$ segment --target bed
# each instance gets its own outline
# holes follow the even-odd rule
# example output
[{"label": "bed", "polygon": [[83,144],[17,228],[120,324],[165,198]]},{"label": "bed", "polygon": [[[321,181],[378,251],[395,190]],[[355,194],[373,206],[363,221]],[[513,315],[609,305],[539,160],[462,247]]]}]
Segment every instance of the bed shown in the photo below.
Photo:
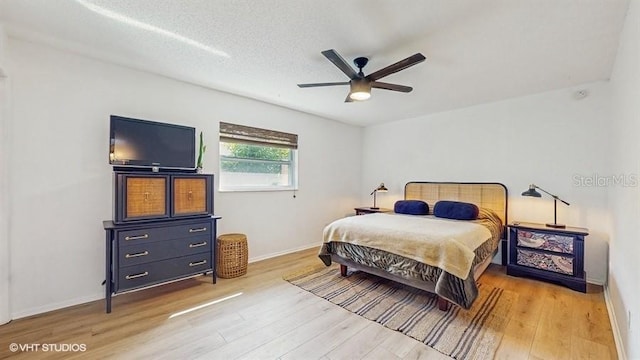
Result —
[{"label": "bed", "polygon": [[[470,308],[478,294],[476,281],[485,270],[504,241],[507,218],[507,188],[498,183],[410,182],[405,185],[404,200],[422,200],[429,205],[429,215],[410,215],[390,213],[380,213],[349,217],[335,221],[324,228],[323,243],[319,253],[320,259],[328,266],[334,262],[340,264],[341,274],[347,277],[347,269],[360,270],[436,294],[438,298],[438,307],[445,311],[451,303],[466,309]],[[475,204],[480,210],[477,220],[452,220],[433,217],[433,207],[441,199]],[[428,251],[430,245],[435,251]]]}]

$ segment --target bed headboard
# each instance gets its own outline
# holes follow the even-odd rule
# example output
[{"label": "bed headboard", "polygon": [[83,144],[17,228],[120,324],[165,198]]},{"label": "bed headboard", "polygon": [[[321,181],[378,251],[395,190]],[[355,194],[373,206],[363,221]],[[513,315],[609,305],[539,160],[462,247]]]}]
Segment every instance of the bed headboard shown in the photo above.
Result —
[{"label": "bed headboard", "polygon": [[473,203],[480,207],[492,210],[500,217],[505,227],[507,223],[507,189],[502,183],[466,183],[444,182],[408,182],[405,186],[405,200],[421,200],[427,202],[431,213],[435,204],[439,200],[449,200]]}]

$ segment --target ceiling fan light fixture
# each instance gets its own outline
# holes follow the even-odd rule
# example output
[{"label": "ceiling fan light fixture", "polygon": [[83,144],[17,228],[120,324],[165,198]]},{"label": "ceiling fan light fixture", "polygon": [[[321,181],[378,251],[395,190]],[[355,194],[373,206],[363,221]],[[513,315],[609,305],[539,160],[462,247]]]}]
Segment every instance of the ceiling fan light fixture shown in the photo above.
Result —
[{"label": "ceiling fan light fixture", "polygon": [[364,79],[355,79],[357,80],[352,80],[350,85],[351,89],[349,96],[350,99],[358,101],[363,101],[369,99],[371,96],[371,83]]},{"label": "ceiling fan light fixture", "polygon": [[364,57],[359,57],[353,60],[358,70],[357,72],[334,49],[330,49],[320,52],[324,56],[348,77],[350,81],[340,82],[308,83],[304,84],[297,84],[298,87],[303,88],[332,86],[345,85],[350,85],[350,90],[344,103],[368,100],[371,96],[371,88],[407,93],[412,91],[413,87],[377,81],[380,79],[408,68],[424,61],[427,58],[419,52],[413,55],[367,75],[364,74],[363,69],[368,64],[368,58]]},{"label": "ceiling fan light fixture", "polygon": [[366,100],[370,98],[371,94],[367,92],[353,92],[349,94],[350,99],[358,101],[362,101]]}]

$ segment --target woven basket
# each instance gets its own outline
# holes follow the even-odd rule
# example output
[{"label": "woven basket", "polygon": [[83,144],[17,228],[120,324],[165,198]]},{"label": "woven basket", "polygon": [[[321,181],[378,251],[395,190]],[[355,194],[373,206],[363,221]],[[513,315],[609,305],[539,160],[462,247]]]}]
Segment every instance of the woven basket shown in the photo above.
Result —
[{"label": "woven basket", "polygon": [[233,233],[220,235],[217,239],[216,256],[216,268],[217,276],[224,278],[233,278],[247,274],[248,254],[247,236],[243,234]]}]

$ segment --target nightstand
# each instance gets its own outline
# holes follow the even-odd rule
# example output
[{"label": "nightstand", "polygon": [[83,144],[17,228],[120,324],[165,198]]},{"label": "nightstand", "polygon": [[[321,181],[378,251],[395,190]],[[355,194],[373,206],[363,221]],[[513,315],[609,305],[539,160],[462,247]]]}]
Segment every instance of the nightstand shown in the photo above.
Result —
[{"label": "nightstand", "polygon": [[509,225],[509,257],[507,268],[507,275],[529,277],[561,284],[577,291],[586,292],[586,276],[584,270],[584,239],[588,234],[588,230],[584,228],[569,227],[563,228],[553,228],[540,224],[520,222],[514,222]]},{"label": "nightstand", "polygon": [[391,212],[394,210],[386,208],[381,208],[361,207],[356,207],[358,208],[354,208],[356,215],[362,215],[374,213],[378,213]]}]

